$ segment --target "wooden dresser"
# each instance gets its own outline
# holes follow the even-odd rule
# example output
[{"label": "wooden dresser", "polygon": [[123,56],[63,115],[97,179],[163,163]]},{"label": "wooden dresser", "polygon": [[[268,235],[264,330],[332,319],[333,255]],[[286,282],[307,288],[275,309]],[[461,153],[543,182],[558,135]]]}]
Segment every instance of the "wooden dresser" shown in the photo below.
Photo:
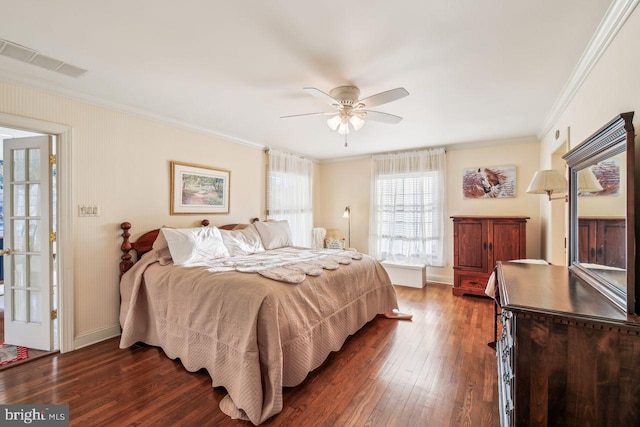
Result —
[{"label": "wooden dresser", "polygon": [[497,356],[501,426],[616,426],[640,426],[640,317],[624,314],[592,287],[582,281],[565,267],[514,263],[497,263],[498,298],[501,309],[502,334],[496,348]]},{"label": "wooden dresser", "polygon": [[457,215],[452,217],[454,228],[454,281],[453,294],[458,296],[465,294],[485,295],[484,291],[489,277],[494,268],[497,261],[506,261],[526,258],[526,222],[529,217],[523,216],[467,216]]}]

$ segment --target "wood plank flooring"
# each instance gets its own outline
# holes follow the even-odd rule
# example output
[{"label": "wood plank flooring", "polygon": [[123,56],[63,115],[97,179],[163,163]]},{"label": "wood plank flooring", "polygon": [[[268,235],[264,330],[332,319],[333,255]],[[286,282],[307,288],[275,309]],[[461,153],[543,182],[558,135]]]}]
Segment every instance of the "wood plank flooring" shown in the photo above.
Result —
[{"label": "wood plank flooring", "polygon": [[[284,389],[284,410],[263,424],[269,426],[488,426],[499,426],[495,353],[487,344],[493,333],[493,302],[488,299],[452,296],[450,285],[429,284],[423,289],[396,287],[401,311],[414,314],[413,321],[400,321],[377,317],[347,341],[340,352],[331,354],[325,364],[315,371],[298,387]],[[221,388],[213,389],[207,372],[188,373],[178,361],[168,359],[160,349],[152,347],[136,347],[120,350],[116,338],[71,353],[57,354],[0,372],[0,403],[66,403],[70,405],[70,424],[79,426],[112,425],[180,425],[201,426],[252,425],[247,422],[230,419],[217,408],[226,392]]]}]

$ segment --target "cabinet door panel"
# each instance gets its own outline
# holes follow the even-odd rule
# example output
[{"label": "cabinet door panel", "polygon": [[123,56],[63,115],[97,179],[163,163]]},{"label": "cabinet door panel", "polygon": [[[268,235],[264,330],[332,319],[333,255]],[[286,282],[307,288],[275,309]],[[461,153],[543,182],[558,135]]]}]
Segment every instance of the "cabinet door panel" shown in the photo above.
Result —
[{"label": "cabinet door panel", "polygon": [[596,263],[596,225],[594,221],[580,219],[578,226],[578,261],[586,263]]},{"label": "cabinet door panel", "polygon": [[626,268],[626,258],[625,254],[626,242],[626,227],[625,220],[603,220],[598,222],[598,238],[596,255],[597,263],[603,265],[621,268]]},{"label": "cabinet door panel", "polygon": [[486,271],[487,261],[486,221],[464,221],[457,223],[457,231],[455,237],[457,244],[457,256],[458,262],[456,266],[471,269],[477,269],[480,271]]},{"label": "cabinet door panel", "polygon": [[521,224],[516,222],[493,221],[491,227],[489,252],[490,256],[490,265],[494,265],[498,261],[507,261],[522,258],[525,252],[521,245],[524,243],[521,235]]}]

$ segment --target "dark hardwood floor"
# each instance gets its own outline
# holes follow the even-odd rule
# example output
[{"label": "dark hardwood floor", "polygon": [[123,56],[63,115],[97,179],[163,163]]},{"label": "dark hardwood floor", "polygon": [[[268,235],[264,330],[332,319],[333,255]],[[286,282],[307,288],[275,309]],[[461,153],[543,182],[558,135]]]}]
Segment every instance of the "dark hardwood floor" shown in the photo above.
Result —
[{"label": "dark hardwood floor", "polygon": [[[354,336],[349,338],[340,352],[330,355],[324,365],[314,372],[298,387],[284,389],[284,410],[263,425],[320,426],[499,426],[495,353],[487,344],[493,333],[493,304],[491,300],[474,297],[453,297],[450,285],[430,284],[424,289],[396,287],[401,311],[414,314],[413,321],[400,321],[377,317]],[[169,360],[159,348],[139,347],[120,350],[117,338],[69,353],[56,354],[0,372],[0,403],[25,404],[70,404],[70,425],[94,426],[117,425],[252,425],[247,422],[230,419],[217,408],[225,393],[221,388],[213,389],[207,372],[188,373],[178,361]]]}]

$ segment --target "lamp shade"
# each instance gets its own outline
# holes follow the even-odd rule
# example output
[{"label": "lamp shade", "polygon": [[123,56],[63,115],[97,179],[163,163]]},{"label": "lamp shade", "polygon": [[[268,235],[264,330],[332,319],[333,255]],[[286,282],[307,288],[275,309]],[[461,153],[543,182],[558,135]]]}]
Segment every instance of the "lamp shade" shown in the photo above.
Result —
[{"label": "lamp shade", "polygon": [[578,171],[578,194],[587,193],[592,193],[602,191],[603,189],[597,178],[592,171],[591,168],[587,168]]},{"label": "lamp shade", "polygon": [[540,170],[535,173],[526,191],[527,193],[534,194],[549,194],[556,192],[567,193],[567,180],[560,170]]},{"label": "lamp shade", "polygon": [[343,218],[349,218],[350,216],[350,206],[347,206],[344,211],[343,216]]}]

